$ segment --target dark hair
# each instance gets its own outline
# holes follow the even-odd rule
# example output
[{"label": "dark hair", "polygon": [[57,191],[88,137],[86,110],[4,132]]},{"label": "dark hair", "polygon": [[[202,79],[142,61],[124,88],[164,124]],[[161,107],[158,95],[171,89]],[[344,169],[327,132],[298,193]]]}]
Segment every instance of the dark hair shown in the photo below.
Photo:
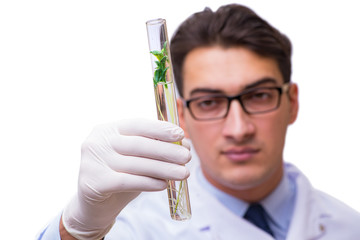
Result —
[{"label": "dark hair", "polygon": [[291,75],[291,43],[289,39],[250,9],[244,6],[236,4],[231,4],[220,7],[215,13],[210,8],[205,8],[204,11],[193,14],[181,24],[172,37],[170,46],[175,80],[178,89],[181,96],[183,96],[183,65],[186,55],[195,48],[217,45],[227,48],[237,46],[242,46],[262,56],[269,57],[276,60],[284,80],[284,82],[289,82]]}]

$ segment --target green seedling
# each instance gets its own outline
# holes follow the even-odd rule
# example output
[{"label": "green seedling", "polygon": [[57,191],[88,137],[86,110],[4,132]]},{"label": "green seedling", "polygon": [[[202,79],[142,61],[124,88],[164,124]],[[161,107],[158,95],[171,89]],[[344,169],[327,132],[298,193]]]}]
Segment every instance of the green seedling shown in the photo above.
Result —
[{"label": "green seedling", "polygon": [[167,88],[166,81],[166,75],[167,71],[169,68],[168,64],[169,60],[168,55],[167,57],[167,52],[166,48],[167,42],[164,42],[163,49],[162,47],[161,51],[156,51],[156,50],[149,52],[152,54],[157,58],[157,62],[156,60],[155,62],[157,66],[155,70],[153,80],[155,88],[156,87],[158,83],[164,83],[166,88]]}]

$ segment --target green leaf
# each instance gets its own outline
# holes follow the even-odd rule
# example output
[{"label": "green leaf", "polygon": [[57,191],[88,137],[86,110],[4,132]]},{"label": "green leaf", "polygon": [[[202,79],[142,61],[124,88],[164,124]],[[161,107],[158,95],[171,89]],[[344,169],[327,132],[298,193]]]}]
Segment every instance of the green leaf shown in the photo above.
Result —
[{"label": "green leaf", "polygon": [[163,56],[160,61],[162,64],[166,64],[165,63],[167,59],[167,56]]},{"label": "green leaf", "polygon": [[157,66],[154,73],[154,79],[153,77],[154,86],[157,86],[158,83],[161,82],[165,83],[165,87],[167,88],[166,79],[166,73],[169,68],[170,67],[166,67],[166,62],[168,62],[167,50],[166,49],[167,42],[164,42],[163,47],[160,52],[155,50],[150,52],[152,54],[159,60],[155,62]]},{"label": "green leaf", "polygon": [[162,75],[165,79],[166,76],[166,73],[169,68],[170,67],[165,67],[167,68],[163,69]]},{"label": "green leaf", "polygon": [[163,55],[167,56],[167,51],[166,44],[167,46],[167,41],[165,41],[163,45],[162,51]]},{"label": "green leaf", "polygon": [[154,79],[157,83],[161,82],[162,74],[161,70],[159,69],[157,69],[154,74]]},{"label": "green leaf", "polygon": [[151,51],[150,53],[156,56],[157,55],[162,55],[162,52],[161,51],[153,50],[155,51]]},{"label": "green leaf", "polygon": [[154,51],[149,52],[154,55],[159,61],[162,59],[163,55],[163,53],[159,51],[154,50]]}]

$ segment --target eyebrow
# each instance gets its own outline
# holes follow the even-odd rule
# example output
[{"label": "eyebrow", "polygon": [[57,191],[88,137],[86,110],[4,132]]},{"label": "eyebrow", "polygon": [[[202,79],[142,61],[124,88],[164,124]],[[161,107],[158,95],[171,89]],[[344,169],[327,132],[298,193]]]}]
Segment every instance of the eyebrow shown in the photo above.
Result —
[{"label": "eyebrow", "polygon": [[[254,88],[258,86],[259,85],[267,83],[272,83],[276,84],[277,83],[275,79],[274,78],[266,77],[265,77],[253,83],[251,83],[245,86],[245,87],[243,90]],[[190,92],[190,96],[191,96],[197,93],[204,93],[217,94],[224,93],[222,90],[209,88],[195,88]]]}]

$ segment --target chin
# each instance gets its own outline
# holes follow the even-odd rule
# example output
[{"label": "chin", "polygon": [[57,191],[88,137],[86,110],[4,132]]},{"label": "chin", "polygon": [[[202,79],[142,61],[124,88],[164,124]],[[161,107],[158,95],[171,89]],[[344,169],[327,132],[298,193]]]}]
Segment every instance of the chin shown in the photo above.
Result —
[{"label": "chin", "polygon": [[257,180],[241,179],[230,179],[232,180],[227,180],[223,181],[223,185],[228,188],[234,190],[247,190],[255,188],[263,183],[261,180],[255,179]]},{"label": "chin", "polygon": [[249,189],[254,188],[265,183],[267,179],[268,178],[265,170],[253,169],[254,170],[246,169],[242,169],[242,170],[230,173],[228,172],[222,174],[220,182],[223,185],[234,190],[245,190]]}]

